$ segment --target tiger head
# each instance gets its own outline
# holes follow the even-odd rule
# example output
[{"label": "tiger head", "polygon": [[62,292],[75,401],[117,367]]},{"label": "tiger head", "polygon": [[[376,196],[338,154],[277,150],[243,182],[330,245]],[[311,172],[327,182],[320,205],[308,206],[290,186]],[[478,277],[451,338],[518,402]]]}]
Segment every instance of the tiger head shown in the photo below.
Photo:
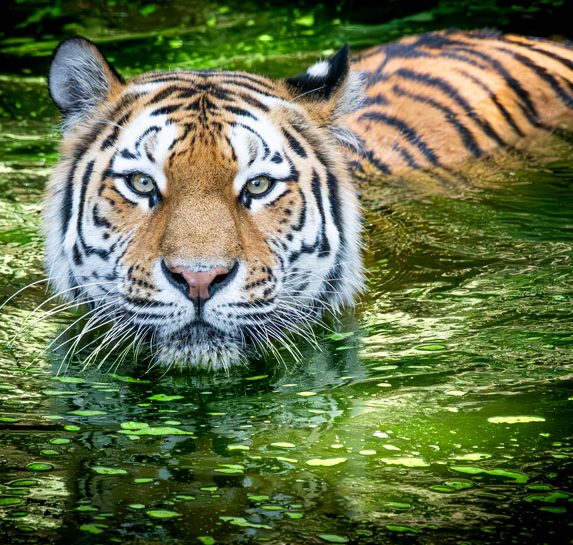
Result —
[{"label": "tiger head", "polygon": [[360,253],[360,217],[358,200],[343,153],[353,136],[336,123],[361,103],[362,76],[349,70],[348,47],[298,76],[280,81],[247,73],[205,70],[145,73],[125,82],[112,68],[94,44],[80,37],[64,41],[57,49],[49,73],[50,94],[63,115],[63,137],[60,160],[47,187],[43,227],[46,239],[46,265],[53,287],[66,298],[90,305],[94,323],[113,322],[117,338],[148,339],[158,362],[168,365],[226,368],[243,359],[245,355],[318,319],[325,309],[335,310],[351,301],[364,282]]}]

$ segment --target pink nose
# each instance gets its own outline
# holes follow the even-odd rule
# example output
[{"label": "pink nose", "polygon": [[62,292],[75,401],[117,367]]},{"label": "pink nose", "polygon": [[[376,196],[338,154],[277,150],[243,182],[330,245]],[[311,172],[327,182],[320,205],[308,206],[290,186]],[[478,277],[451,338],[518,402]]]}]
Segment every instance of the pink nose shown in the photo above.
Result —
[{"label": "pink nose", "polygon": [[231,270],[223,267],[216,267],[208,271],[198,272],[193,272],[188,270],[183,267],[173,267],[166,266],[173,275],[177,275],[187,284],[188,296],[193,300],[205,301],[213,294],[213,286],[222,283],[228,277]]}]

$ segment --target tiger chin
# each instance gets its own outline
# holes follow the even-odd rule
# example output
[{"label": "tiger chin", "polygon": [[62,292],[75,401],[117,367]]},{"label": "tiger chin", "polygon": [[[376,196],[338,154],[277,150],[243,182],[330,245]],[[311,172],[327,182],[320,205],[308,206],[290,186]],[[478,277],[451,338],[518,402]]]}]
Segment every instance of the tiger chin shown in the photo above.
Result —
[{"label": "tiger chin", "polygon": [[43,224],[46,239],[45,262],[52,287],[65,298],[89,307],[87,331],[106,323],[112,327],[97,349],[106,352],[126,341],[135,344],[145,340],[158,364],[186,368],[228,369],[293,333],[302,333],[326,311],[351,303],[363,284],[359,203],[341,147],[355,144],[350,133],[337,125],[338,119],[360,106],[363,94],[362,75],[350,71],[347,46],[331,58],[290,79],[278,80],[241,72],[198,71],[150,72],[125,82],[90,41],[74,37],[59,45],[49,71],[49,91],[63,118],[60,159],[46,190]]}]

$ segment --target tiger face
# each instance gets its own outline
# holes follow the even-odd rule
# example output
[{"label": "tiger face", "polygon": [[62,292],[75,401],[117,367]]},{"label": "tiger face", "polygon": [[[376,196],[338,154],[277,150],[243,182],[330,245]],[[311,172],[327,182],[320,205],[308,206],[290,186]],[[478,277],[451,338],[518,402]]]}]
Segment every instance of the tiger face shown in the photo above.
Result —
[{"label": "tiger face", "polygon": [[94,45],[80,37],[61,43],[51,65],[49,81],[51,96],[63,114],[64,133],[60,160],[49,183],[45,203],[46,267],[53,286],[63,296],[91,306],[92,323],[113,323],[114,339],[148,340],[158,363],[186,367],[227,368],[243,360],[251,352],[318,319],[325,310],[351,303],[363,280],[361,260],[359,206],[342,150],[353,137],[336,125],[337,119],[356,108],[360,101],[361,78],[349,71],[348,48],[297,77],[280,81],[241,72],[196,71],[146,73],[124,83]]}]

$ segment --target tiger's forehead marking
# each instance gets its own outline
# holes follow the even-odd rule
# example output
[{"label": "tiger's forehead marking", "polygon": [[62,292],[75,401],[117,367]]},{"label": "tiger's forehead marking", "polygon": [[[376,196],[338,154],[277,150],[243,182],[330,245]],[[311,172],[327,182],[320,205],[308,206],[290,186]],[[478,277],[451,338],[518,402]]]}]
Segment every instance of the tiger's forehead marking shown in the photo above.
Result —
[{"label": "tiger's forehead marking", "polygon": [[[260,175],[283,179],[291,175],[291,167],[285,156],[284,150],[288,145],[280,128],[281,115],[276,113],[287,108],[293,113],[300,113],[300,107],[281,97],[275,83],[265,78],[237,72],[205,72],[152,73],[137,77],[125,90],[136,97],[141,109],[122,132],[116,146],[118,151],[114,157],[113,168],[121,173],[140,169],[154,177],[161,191],[167,191],[166,173],[177,154],[195,155],[194,150],[214,148],[232,148],[227,152],[235,157],[238,174],[232,183],[237,194],[249,178]],[[250,107],[238,107],[246,98]],[[203,161],[211,160],[208,154]]]}]

